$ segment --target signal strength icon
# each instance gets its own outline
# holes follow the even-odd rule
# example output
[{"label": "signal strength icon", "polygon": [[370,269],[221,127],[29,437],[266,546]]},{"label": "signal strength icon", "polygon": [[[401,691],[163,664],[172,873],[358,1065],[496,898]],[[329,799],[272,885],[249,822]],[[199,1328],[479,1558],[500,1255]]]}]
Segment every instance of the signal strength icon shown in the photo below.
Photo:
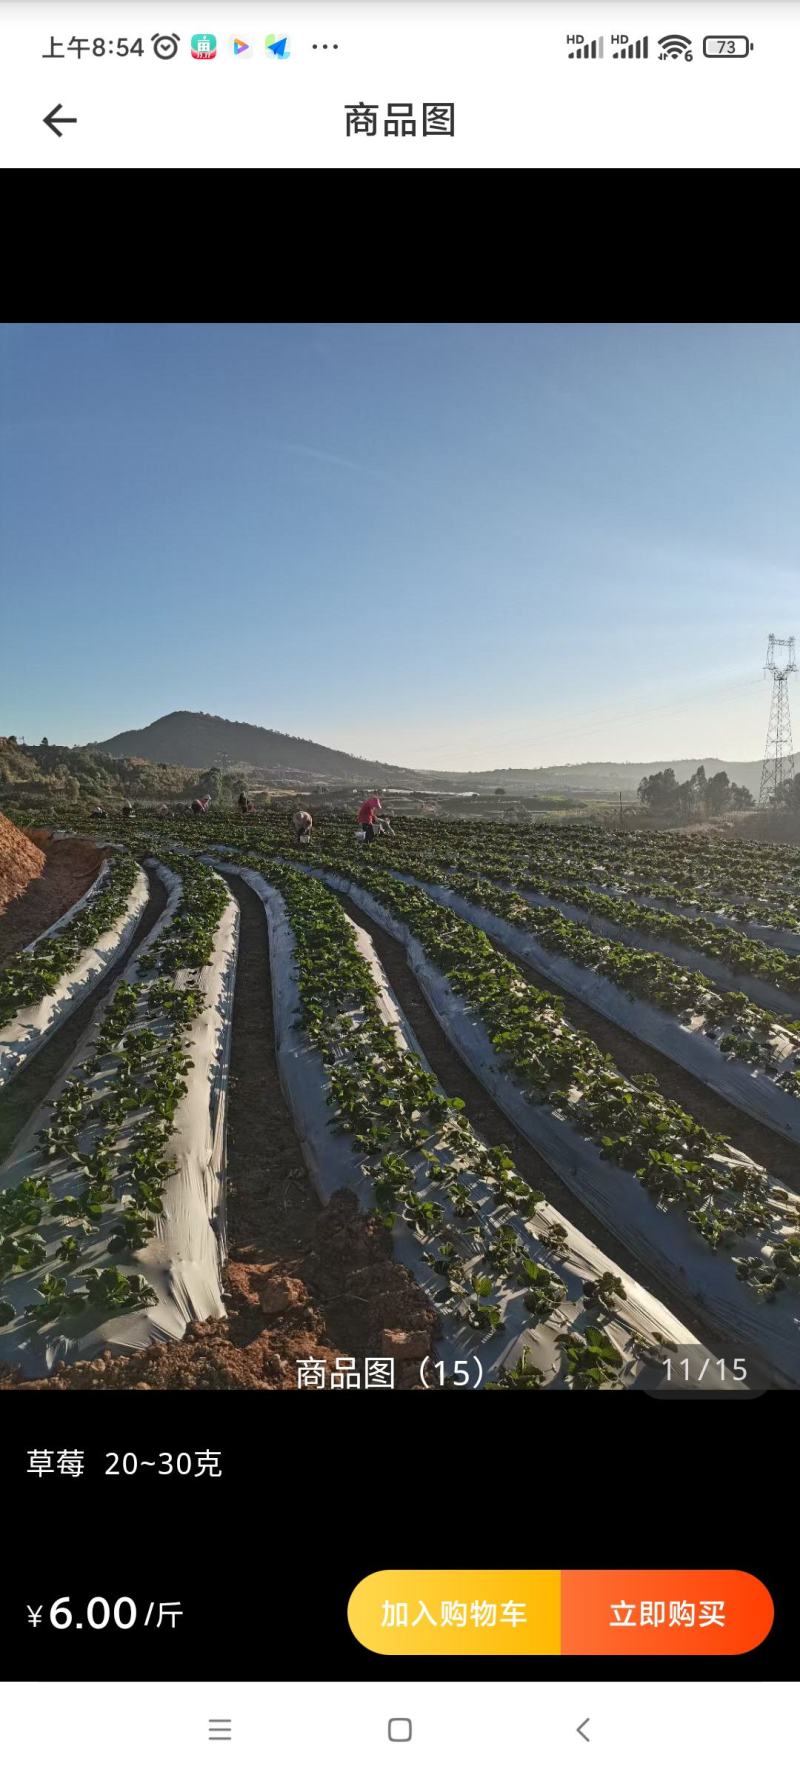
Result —
[{"label": "signal strength icon", "polygon": [[613,59],[648,59],[648,35],[642,39],[633,41],[619,50],[613,52]]},{"label": "signal strength icon", "polygon": [[691,47],[691,41],[688,37],[678,34],[672,34],[658,40],[661,52],[659,60],[684,58],[687,62],[692,60]]},{"label": "signal strength icon", "polygon": [[568,52],[568,59],[603,59],[604,52],[603,48],[604,40],[602,36],[597,39],[584,43],[580,48]]}]

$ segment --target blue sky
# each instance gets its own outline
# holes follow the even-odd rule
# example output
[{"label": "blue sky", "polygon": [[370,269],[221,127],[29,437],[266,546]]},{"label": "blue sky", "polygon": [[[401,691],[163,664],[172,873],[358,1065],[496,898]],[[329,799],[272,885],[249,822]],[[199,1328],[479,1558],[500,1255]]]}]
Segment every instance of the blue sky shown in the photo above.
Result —
[{"label": "blue sky", "polygon": [[800,418],[800,326],[274,325],[5,326],[0,329],[0,731],[78,743],[144,724],[174,708],[199,709],[300,734],[390,762],[464,768],[709,754],[750,760],[763,750],[769,692],[762,671],[768,633],[800,632],[800,509],[796,496]]}]

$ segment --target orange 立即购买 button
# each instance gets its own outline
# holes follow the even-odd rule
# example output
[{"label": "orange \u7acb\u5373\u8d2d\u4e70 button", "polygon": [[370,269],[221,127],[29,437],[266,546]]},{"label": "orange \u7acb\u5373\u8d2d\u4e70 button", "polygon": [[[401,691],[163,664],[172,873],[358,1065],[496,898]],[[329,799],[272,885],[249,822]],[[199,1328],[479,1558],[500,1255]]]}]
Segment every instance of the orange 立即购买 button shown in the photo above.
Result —
[{"label": "orange \u7acb\u5373\u8d2d\u4e70 button", "polygon": [[644,1654],[733,1655],[749,1651],[765,1639],[773,1624],[774,1610],[770,1593],[756,1577],[740,1570],[562,1570],[562,1654],[573,1655]]}]

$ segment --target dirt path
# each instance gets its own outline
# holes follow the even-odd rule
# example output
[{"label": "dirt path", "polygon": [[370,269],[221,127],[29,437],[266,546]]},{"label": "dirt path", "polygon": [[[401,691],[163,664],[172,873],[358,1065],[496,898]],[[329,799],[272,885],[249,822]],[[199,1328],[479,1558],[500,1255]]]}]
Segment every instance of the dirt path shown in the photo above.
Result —
[{"label": "dirt path", "polygon": [[148,869],[149,897],[129,944],[114,965],[32,1060],[15,1074],[0,1095],[0,1164],[6,1156],[26,1122],[39,1105],[48,1098],[51,1088],[91,1021],[97,1006],[129,964],[134,952],[147,936],[166,906],[167,892],[156,872]]},{"label": "dirt path", "polygon": [[309,1178],[290,1114],[281,1092],[276,1061],[266,921],[259,897],[235,878],[227,880],[240,905],[241,923],[233,1018],[228,1124],[226,1319],[192,1325],[181,1342],[152,1345],[133,1357],[100,1359],[61,1368],[52,1379],[23,1384],[22,1388],[296,1389],[298,1359],[318,1359],[331,1371],[338,1356],[354,1357],[362,1377],[365,1357],[395,1357],[395,1388],[419,1386],[419,1362],[431,1349],[436,1313],[409,1273],[393,1260],[391,1237],[375,1220],[362,1214],[354,1194],[341,1192],[323,1209]]},{"label": "dirt path", "polygon": [[487,1144],[507,1146],[522,1177],[533,1187],[544,1192],[554,1211],[564,1216],[605,1254],[676,1315],[691,1332],[714,1351],[721,1349],[719,1330],[706,1324],[681,1300],[677,1300],[660,1277],[637,1259],[570,1191],[500,1109],[445,1036],[407,962],[404,947],[367,916],[346,894],[337,895],[350,917],[370,935],[394,993],[439,1082],[448,1095],[462,1097],[466,1113],[475,1130]]},{"label": "dirt path", "polygon": [[97,875],[105,853],[87,841],[72,839],[50,840],[48,835],[37,832],[36,844],[45,850],[46,860],[43,871],[6,905],[0,916],[0,965],[16,951],[28,945],[65,913],[86,891]]},{"label": "dirt path", "polygon": [[[269,1347],[269,1370],[275,1387],[296,1387],[296,1358],[314,1355],[314,1340],[330,1360],[338,1353],[355,1357],[362,1370],[364,1357],[429,1351],[434,1319],[429,1303],[404,1268],[393,1262],[391,1238],[376,1221],[363,1215],[354,1194],[338,1193],[324,1209],[310,1180],[290,1113],[281,1091],[276,1059],[266,919],[261,901],[236,878],[228,879],[241,911],[240,952],[234,1008],[228,1136],[228,1312],[232,1328]],[[385,1338],[390,1330],[409,1336],[407,1341]],[[418,1358],[409,1368],[416,1382]],[[397,1380],[407,1386],[411,1374]]]}]

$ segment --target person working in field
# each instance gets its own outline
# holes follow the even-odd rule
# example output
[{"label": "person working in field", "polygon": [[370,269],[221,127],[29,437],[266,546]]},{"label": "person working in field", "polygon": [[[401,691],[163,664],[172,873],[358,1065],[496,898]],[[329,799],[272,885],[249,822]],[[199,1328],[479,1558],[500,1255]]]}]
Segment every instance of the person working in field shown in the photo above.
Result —
[{"label": "person working in field", "polygon": [[302,843],[309,843],[313,824],[311,814],[303,809],[294,813],[292,819],[296,839]]},{"label": "person working in field", "polygon": [[359,809],[357,819],[363,830],[365,843],[375,840],[375,813],[381,810],[381,801],[376,795],[366,799]]}]

